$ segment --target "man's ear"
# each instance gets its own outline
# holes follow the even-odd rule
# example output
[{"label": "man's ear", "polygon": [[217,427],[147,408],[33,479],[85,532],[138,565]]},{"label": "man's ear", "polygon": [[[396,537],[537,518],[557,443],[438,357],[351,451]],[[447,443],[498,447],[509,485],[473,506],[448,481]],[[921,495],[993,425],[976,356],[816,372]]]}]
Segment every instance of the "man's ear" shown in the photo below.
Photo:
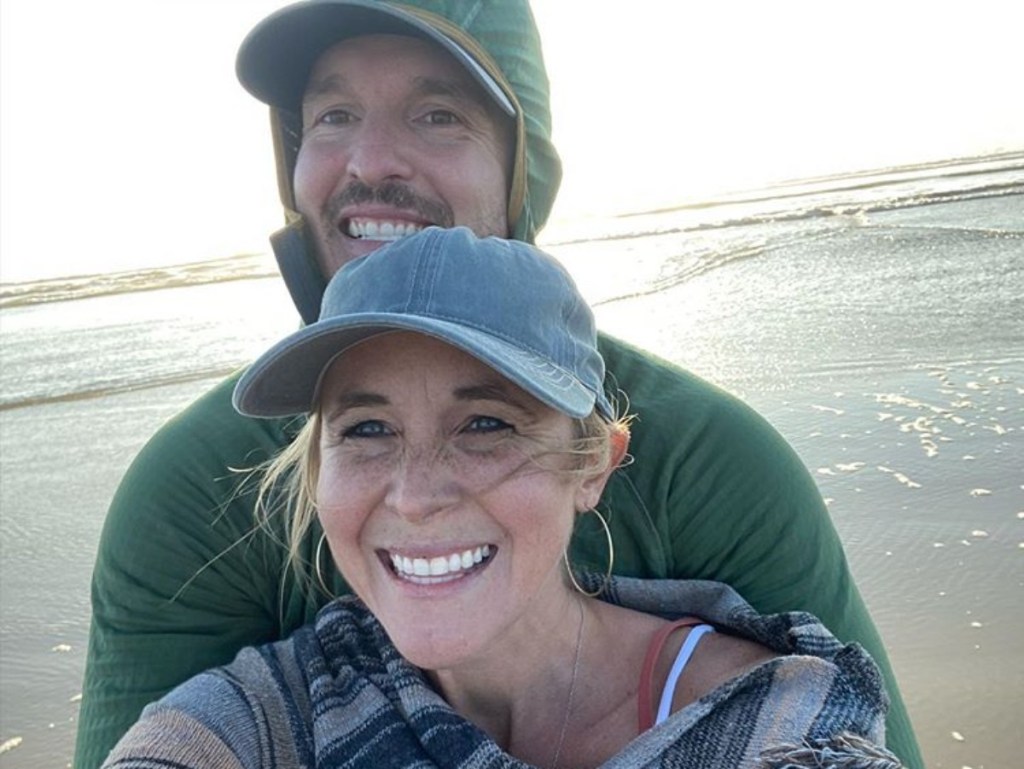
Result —
[{"label": "man's ear", "polygon": [[611,432],[606,460],[583,477],[577,490],[575,507],[578,512],[584,512],[595,508],[599,501],[610,476],[623,462],[628,450],[630,439],[630,435],[628,429],[616,427]]}]

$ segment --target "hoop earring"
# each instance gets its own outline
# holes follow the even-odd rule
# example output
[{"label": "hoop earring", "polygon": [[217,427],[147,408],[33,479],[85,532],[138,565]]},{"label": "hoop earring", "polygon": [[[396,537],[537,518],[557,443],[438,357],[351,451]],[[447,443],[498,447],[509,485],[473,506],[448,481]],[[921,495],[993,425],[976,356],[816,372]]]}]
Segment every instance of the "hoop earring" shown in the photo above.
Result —
[{"label": "hoop earring", "polygon": [[336,597],[326,584],[321,571],[321,559],[323,546],[326,539],[326,532],[322,533],[317,545],[315,553],[314,570],[319,587],[323,594],[330,599],[334,599]]},{"label": "hoop earring", "polygon": [[598,588],[593,591],[584,590],[576,578],[569,558],[568,547],[563,551],[563,558],[569,578],[574,588],[583,595],[592,598],[597,597],[607,588],[612,576],[614,561],[614,546],[609,525],[602,515],[594,507],[582,513],[593,513],[601,523],[605,533],[608,549],[608,567]]}]

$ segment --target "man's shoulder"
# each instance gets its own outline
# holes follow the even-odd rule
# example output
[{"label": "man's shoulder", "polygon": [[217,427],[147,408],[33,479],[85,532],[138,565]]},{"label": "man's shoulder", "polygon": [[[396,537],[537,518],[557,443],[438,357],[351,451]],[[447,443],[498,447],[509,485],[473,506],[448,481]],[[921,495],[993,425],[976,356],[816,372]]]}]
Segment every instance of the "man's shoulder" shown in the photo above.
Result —
[{"label": "man's shoulder", "polygon": [[711,441],[718,447],[742,439],[748,444],[768,444],[781,446],[786,443],[764,417],[743,400],[692,372],[614,337],[602,333],[598,342],[607,367],[606,384],[610,397],[616,396],[624,412],[636,415],[633,444],[660,435],[676,446],[684,435],[696,440]]},{"label": "man's shoulder", "polygon": [[[220,515],[230,508],[238,511],[231,518],[242,532],[252,527],[252,499],[240,493],[252,470],[276,455],[293,438],[303,420],[258,420],[239,415],[231,406],[231,395],[238,373],[218,383],[162,426],[136,456],[121,482],[111,504],[105,528],[112,537],[116,531],[121,537],[134,528],[139,516],[146,516],[151,523],[157,521],[177,529],[190,526],[195,515],[204,526],[212,515]],[[234,531],[232,527],[223,526],[225,532]]]},{"label": "man's shoulder", "polygon": [[293,438],[305,418],[277,419],[257,419],[240,415],[232,406],[231,398],[234,387],[242,371],[238,371],[215,385],[191,403],[159,429],[149,440],[140,455],[142,459],[154,457],[190,462],[206,459],[233,463],[252,464],[265,460]]},{"label": "man's shoulder", "polygon": [[691,406],[704,409],[740,408],[744,410],[751,410],[740,399],[698,375],[660,357],[622,340],[602,333],[599,338],[599,347],[606,364],[606,385],[613,393],[617,387],[632,404],[638,398],[647,403],[655,404],[675,401],[681,396],[686,396]]}]

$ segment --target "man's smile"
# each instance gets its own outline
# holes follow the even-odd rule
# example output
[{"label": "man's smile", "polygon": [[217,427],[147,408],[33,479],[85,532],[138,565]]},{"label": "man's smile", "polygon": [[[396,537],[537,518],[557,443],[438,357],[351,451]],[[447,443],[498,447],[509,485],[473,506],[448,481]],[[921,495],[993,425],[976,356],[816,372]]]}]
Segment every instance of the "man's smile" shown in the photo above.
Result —
[{"label": "man's smile", "polygon": [[411,235],[424,229],[426,225],[407,221],[369,218],[365,217],[354,217],[342,221],[342,230],[350,238],[386,242],[395,241]]}]

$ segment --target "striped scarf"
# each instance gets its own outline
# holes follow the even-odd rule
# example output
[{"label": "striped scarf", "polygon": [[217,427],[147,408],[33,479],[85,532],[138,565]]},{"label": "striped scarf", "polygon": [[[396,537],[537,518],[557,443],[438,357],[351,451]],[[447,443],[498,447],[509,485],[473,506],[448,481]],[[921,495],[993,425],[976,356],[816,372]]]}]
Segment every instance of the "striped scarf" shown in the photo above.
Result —
[{"label": "striped scarf", "polygon": [[[428,769],[496,769],[529,766],[506,753],[481,730],[458,714],[432,689],[422,672],[402,658],[372,614],[353,596],[328,604],[315,621],[284,642],[242,651],[231,665],[196,677],[147,709],[141,721],[113,752],[106,766],[135,769],[168,759],[183,767],[202,766],[228,755],[237,767],[315,767],[319,769]],[[652,767],[699,769],[834,767],[841,769],[898,769],[896,757],[871,743],[882,743],[887,700],[879,672],[861,647],[841,644],[809,613],[758,615],[732,589],[718,583],[691,581],[646,581],[615,578],[604,595],[607,601],[666,617],[698,615],[722,631],[751,638],[784,655],[730,681],[643,734],[603,766],[609,769]],[[200,733],[212,745],[202,757],[181,747],[183,740],[195,743]]]}]

